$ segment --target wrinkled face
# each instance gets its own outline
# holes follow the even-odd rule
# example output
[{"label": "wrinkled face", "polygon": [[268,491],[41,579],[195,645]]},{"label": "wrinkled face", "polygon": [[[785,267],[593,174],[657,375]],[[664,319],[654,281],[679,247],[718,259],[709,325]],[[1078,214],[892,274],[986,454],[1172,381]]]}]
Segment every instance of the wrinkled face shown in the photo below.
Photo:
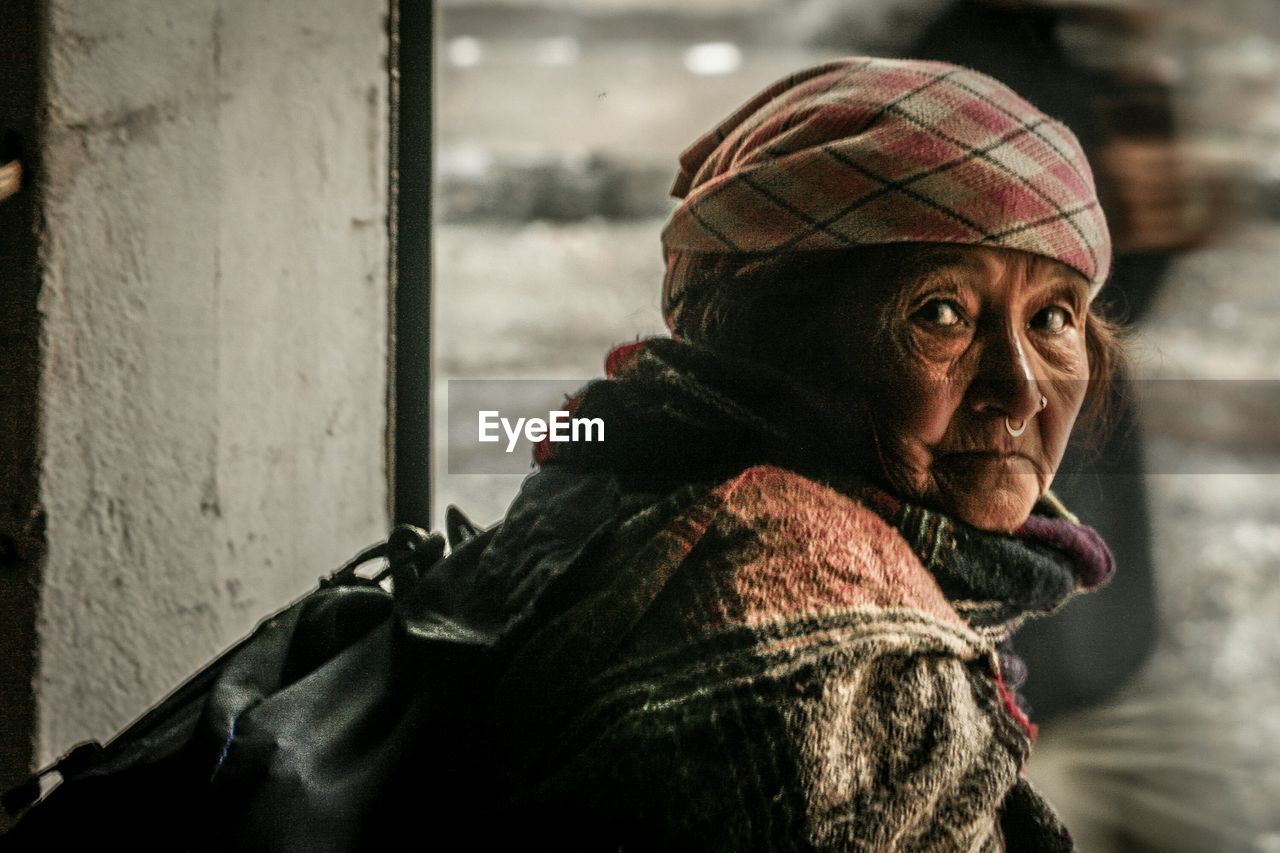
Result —
[{"label": "wrinkled face", "polygon": [[1089,290],[1085,278],[1057,261],[1014,250],[961,246],[920,246],[895,281],[860,282],[835,296],[826,332],[835,344],[835,370],[853,382],[838,389],[859,403],[860,423],[872,423],[858,444],[898,493],[985,529],[1010,531],[1022,523],[1052,480],[1087,390],[1088,367],[1085,333]]}]

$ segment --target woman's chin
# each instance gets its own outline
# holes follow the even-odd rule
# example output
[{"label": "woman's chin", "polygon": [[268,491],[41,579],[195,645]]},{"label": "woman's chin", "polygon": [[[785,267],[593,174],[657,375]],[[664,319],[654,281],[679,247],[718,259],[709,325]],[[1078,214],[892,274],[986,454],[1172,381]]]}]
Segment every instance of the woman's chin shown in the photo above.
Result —
[{"label": "woman's chin", "polygon": [[1025,522],[1038,499],[1040,491],[1036,479],[1024,476],[1016,481],[1003,481],[984,488],[974,484],[964,490],[940,496],[939,509],[976,528],[993,531],[1012,532]]},{"label": "woman's chin", "polygon": [[937,460],[931,468],[931,501],[939,510],[980,529],[1005,532],[1012,532],[1026,520],[1044,488],[1035,466],[1022,456],[999,457],[989,454],[956,454]]}]

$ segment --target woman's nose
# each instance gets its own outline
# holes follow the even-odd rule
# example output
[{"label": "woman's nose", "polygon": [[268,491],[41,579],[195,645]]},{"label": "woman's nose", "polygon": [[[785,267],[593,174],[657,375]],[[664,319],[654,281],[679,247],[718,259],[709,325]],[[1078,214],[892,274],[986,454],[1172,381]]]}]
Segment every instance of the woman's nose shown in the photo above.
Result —
[{"label": "woman's nose", "polygon": [[971,404],[976,411],[985,412],[1017,421],[1032,417],[1041,409],[1041,393],[1033,370],[1030,344],[1018,330],[1006,327],[998,330],[992,329],[983,343],[978,372],[970,386]]}]

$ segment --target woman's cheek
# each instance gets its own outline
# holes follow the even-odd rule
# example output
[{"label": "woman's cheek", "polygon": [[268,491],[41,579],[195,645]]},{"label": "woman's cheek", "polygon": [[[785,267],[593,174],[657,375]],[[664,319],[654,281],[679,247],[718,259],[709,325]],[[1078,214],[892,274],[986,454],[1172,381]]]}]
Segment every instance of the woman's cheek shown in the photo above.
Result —
[{"label": "woman's cheek", "polygon": [[911,434],[918,443],[926,447],[934,446],[941,441],[947,432],[958,402],[954,392],[958,385],[954,377],[959,351],[956,346],[937,345],[931,348],[934,352],[919,352],[918,357],[905,362],[898,380],[901,392],[895,396],[900,400],[899,420],[902,429]]},{"label": "woman's cheek", "polygon": [[950,375],[964,349],[956,340],[923,333],[901,320],[889,339],[894,343],[872,353],[874,382],[868,397],[868,407],[876,424],[880,462],[891,481],[918,498],[931,479],[932,449],[946,436],[956,404],[951,400],[956,384]]},{"label": "woman's cheek", "polygon": [[1078,379],[1073,377],[1064,377],[1049,383],[1046,393],[1050,402],[1044,411],[1040,414],[1042,439],[1046,454],[1050,457],[1049,461],[1056,467],[1064,452],[1075,424],[1087,390],[1087,380]]},{"label": "woman's cheek", "polygon": [[1077,345],[1075,340],[1058,342],[1040,348],[1045,370],[1053,377],[1051,381],[1062,379],[1073,379],[1088,378],[1088,360],[1082,344]]},{"label": "woman's cheek", "polygon": [[1073,332],[1070,336],[1065,336],[1056,350],[1046,353],[1045,371],[1048,375],[1042,381],[1048,386],[1045,391],[1058,419],[1065,419],[1065,430],[1069,433],[1087,394],[1089,382],[1089,364],[1087,352],[1082,336]]},{"label": "woman's cheek", "polygon": [[949,383],[943,378],[918,381],[910,391],[910,399],[901,416],[901,429],[910,435],[912,443],[928,448],[935,446],[942,441],[948,430],[954,408],[951,404],[948,389]]}]

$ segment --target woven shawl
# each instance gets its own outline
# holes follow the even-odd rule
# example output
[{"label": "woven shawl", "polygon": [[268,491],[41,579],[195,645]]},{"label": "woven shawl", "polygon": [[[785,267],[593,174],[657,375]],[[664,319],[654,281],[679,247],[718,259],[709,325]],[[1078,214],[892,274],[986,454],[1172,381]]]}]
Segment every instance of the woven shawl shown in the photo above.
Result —
[{"label": "woven shawl", "polygon": [[[495,810],[495,823],[512,822],[527,833],[588,839],[602,849],[683,847],[693,840],[706,849],[1070,850],[1070,837],[1019,774],[1035,731],[1014,697],[1014,658],[996,649],[1025,615],[1054,609],[1071,595],[1105,581],[1112,569],[1105,545],[1050,500],[1012,537],[987,533],[895,498],[855,472],[833,472],[802,392],[768,373],[674,341],[655,339],[615,351],[608,362],[614,378],[588,386],[572,404],[579,414],[606,417],[606,443],[542,447],[543,472],[534,476],[511,509],[513,552],[562,553],[554,532],[564,524],[599,532],[597,521],[639,494],[643,509],[601,537],[592,581],[543,598],[556,602],[532,617],[527,594],[512,594],[513,612],[535,627],[523,633],[497,704],[507,712],[495,727],[513,734],[503,753],[515,757],[514,793]],[[539,560],[527,560],[506,585],[523,590],[542,572]],[[553,496],[574,489],[584,496],[553,513]]]}]

